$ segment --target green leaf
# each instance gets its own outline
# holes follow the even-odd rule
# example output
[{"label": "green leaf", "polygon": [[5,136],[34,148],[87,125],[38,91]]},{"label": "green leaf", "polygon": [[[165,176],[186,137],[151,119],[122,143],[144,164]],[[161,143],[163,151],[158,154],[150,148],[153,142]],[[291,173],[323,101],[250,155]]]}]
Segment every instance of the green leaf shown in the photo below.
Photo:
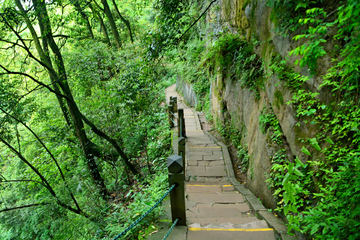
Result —
[{"label": "green leaf", "polygon": [[315,234],[318,230],[320,226],[319,224],[315,224],[311,229],[311,234],[310,232],[311,235]]},{"label": "green leaf", "polygon": [[[291,211],[295,213],[297,213],[298,212],[296,206],[295,205],[291,205]],[[298,224],[299,224],[299,220],[298,222],[297,217],[295,222]]]},{"label": "green leaf", "polygon": [[301,150],[302,153],[303,151],[303,153],[308,155],[311,156],[311,153],[303,146]]},{"label": "green leaf", "polygon": [[316,113],[316,109],[311,109],[305,114],[308,116],[312,115]]},{"label": "green leaf", "polygon": [[286,216],[291,209],[291,205],[286,205],[284,208],[284,213]]},{"label": "green leaf", "polygon": [[328,136],[325,140],[327,142],[331,144],[335,144],[334,143]]},{"label": "green leaf", "polygon": [[351,126],[351,130],[349,131],[353,131],[358,132],[359,131],[358,127],[358,123],[354,122],[352,122]]},{"label": "green leaf", "polygon": [[299,176],[303,177],[304,175],[296,168],[294,168],[294,173]]},{"label": "green leaf", "polygon": [[291,174],[287,173],[286,174],[283,180],[282,185],[284,185],[288,182],[290,175]]},{"label": "green leaf", "polygon": [[301,162],[299,158],[297,157],[296,156],[295,161],[299,166],[304,167],[305,167],[305,164]]},{"label": "green leaf", "polygon": [[309,141],[312,146],[319,151],[321,151],[321,149],[316,139],[317,138],[312,138],[310,139],[309,140]]}]

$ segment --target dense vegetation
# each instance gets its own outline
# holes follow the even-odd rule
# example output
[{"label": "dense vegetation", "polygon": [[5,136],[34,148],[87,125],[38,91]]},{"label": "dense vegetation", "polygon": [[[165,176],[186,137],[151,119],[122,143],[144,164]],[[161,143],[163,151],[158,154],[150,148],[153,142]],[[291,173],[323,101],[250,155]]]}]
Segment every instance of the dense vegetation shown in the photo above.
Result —
[{"label": "dense vegetation", "polygon": [[[277,214],[284,217],[290,231],[311,239],[359,239],[360,211],[358,203],[360,199],[360,131],[359,88],[360,6],[357,1],[267,0],[267,5],[272,8],[272,20],[276,26],[276,33],[300,42],[289,54],[299,56],[294,64],[274,53],[270,60],[266,61],[254,51],[261,43],[255,35],[249,40],[226,31],[209,34],[204,18],[200,18],[209,3],[176,0],[166,1],[119,1],[95,0],[86,2],[75,0],[41,1],[1,0],[0,12],[0,239],[109,239],[119,233],[154,203],[166,188],[165,160],[170,150],[170,134],[162,106],[164,87],[175,81],[175,72],[181,75],[192,85],[199,99],[197,109],[206,111],[208,120],[212,120],[209,97],[211,81],[229,78],[250,90],[258,102],[268,77],[274,73],[294,95],[290,103],[285,103],[279,93],[277,104],[289,104],[295,109],[300,127],[318,128],[322,131],[312,135],[303,135],[300,140],[303,154],[307,155],[306,161],[301,155],[290,160],[285,148],[280,124],[270,105],[262,109],[259,121],[261,132],[270,136],[269,141],[279,149],[272,157],[272,166],[267,182],[278,202]],[[228,123],[220,123],[216,118],[214,124],[237,150],[244,173],[249,166],[248,146],[242,146],[238,137],[241,133]],[[154,221],[162,209],[157,209],[126,237],[144,239],[154,228]],[[314,76],[323,78],[322,86],[310,90],[306,83]],[[319,67],[326,57],[333,60],[329,69]],[[310,76],[299,74],[296,66],[309,69]],[[223,81],[215,91],[220,95],[225,88]],[[267,39],[265,44],[271,44],[271,39]],[[226,104],[222,110],[226,115]],[[246,0],[244,7],[251,2]]]},{"label": "dense vegetation", "polygon": [[[308,67],[312,74],[322,76],[324,80],[319,90],[311,90],[298,87],[293,87],[294,94],[291,103],[295,107],[298,117],[306,124],[316,125],[322,130],[315,135],[302,138],[304,144],[302,152],[310,156],[309,160],[305,163],[298,161],[280,166],[285,168],[282,174],[286,173],[280,186],[284,191],[282,197],[284,201],[283,208],[289,222],[289,229],[294,229],[307,235],[321,239],[358,239],[360,236],[357,230],[360,225],[360,209],[357,203],[360,198],[359,163],[359,144],[360,138],[358,126],[359,120],[359,70],[358,52],[360,40],[358,26],[360,22],[359,15],[360,8],[357,1],[348,1],[328,3],[324,1],[295,1],[283,2],[267,1],[273,8],[274,17],[282,22],[289,22],[288,26],[279,23],[279,28],[283,28],[293,33],[295,41],[306,40],[289,54],[301,55],[301,60],[294,62],[302,67]],[[325,74],[320,71],[319,64],[323,60],[322,56],[330,56],[332,60],[332,65]],[[331,99],[326,99],[319,94],[325,90],[332,92]],[[289,13],[280,15],[282,10]],[[300,81],[301,83],[304,79],[294,77]],[[285,21],[291,18],[297,21]],[[331,44],[331,48],[327,48],[327,44]]]},{"label": "dense vegetation", "polygon": [[[118,1],[114,0],[84,1],[2,0],[0,4],[0,205],[0,239],[109,239],[122,231],[135,219],[149,208],[167,188],[165,159],[170,153],[170,135],[164,110],[161,105],[164,99],[164,87],[170,84],[165,77],[167,73],[161,62],[155,59],[160,56],[162,43],[177,38],[171,32],[164,38],[159,39],[161,27],[166,25],[166,20],[158,16],[167,16],[169,20],[173,16],[166,8],[184,5],[184,1],[176,1],[166,4],[161,1]],[[157,209],[126,236],[131,239],[146,237],[161,209]],[[186,28],[186,18],[182,23]]]}]

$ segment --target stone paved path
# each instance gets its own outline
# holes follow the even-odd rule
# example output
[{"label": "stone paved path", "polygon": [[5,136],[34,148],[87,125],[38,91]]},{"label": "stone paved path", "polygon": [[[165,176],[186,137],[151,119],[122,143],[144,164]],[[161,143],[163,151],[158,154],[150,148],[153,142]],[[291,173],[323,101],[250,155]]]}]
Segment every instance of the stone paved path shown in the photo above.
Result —
[{"label": "stone paved path", "polygon": [[175,85],[166,89],[166,98],[168,103],[170,96],[178,96],[178,108],[184,108],[185,123],[187,139],[186,140],[186,177],[185,190],[186,202],[187,230],[186,239],[191,240],[199,240],[203,239],[210,240],[216,239],[229,240],[241,239],[252,240],[275,240],[274,230],[268,227],[267,223],[263,220],[259,220],[253,213],[241,194],[235,190],[233,185],[227,179],[227,175],[223,157],[222,149],[203,132],[200,125],[199,120],[194,109],[187,107],[181,100],[179,96],[175,91]]}]

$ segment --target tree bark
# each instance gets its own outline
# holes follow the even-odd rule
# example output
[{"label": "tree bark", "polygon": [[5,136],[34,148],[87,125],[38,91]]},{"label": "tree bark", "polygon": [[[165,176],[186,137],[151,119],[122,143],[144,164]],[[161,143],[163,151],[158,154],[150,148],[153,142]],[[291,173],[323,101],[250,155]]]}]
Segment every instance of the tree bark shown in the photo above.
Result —
[{"label": "tree bark", "polygon": [[117,13],[122,21],[123,21],[127,28],[129,32],[130,37],[132,44],[134,41],[133,36],[130,24],[130,21],[126,20],[121,14],[116,4],[115,0],[112,0],[114,6]]},{"label": "tree bark", "polygon": [[120,49],[122,46],[121,40],[112,14],[108,4],[107,0],[101,0],[102,4],[104,8],[104,11],[107,17],[110,24],[110,25],[114,38],[116,44],[118,49]]}]

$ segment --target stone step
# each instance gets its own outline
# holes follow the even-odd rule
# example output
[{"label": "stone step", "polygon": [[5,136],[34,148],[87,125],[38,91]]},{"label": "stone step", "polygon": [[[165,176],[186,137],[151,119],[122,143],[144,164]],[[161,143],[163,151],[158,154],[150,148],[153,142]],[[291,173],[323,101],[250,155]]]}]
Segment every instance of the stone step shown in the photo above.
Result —
[{"label": "stone step", "polygon": [[241,218],[245,215],[246,216],[246,212],[247,212],[251,211],[246,203],[241,203],[243,204],[215,204],[212,206],[202,206],[198,204],[197,203],[196,207],[191,208],[187,208],[186,215],[190,218],[216,218],[214,217],[223,218]]},{"label": "stone step", "polygon": [[[192,152],[212,151],[218,151],[220,155],[221,151],[221,147],[209,141],[195,142],[188,141],[187,147],[187,151],[191,153]],[[207,145],[206,144],[210,146],[204,146],[202,145]]]},{"label": "stone step", "polygon": [[[209,219],[205,222],[210,222],[208,223],[201,223],[195,221],[197,220],[201,220],[198,218],[193,218],[194,223],[190,223],[190,221],[188,221],[188,227],[191,228],[207,228],[234,229],[264,229],[268,228],[266,221],[257,219],[258,218],[253,217],[250,217],[246,218],[230,218],[232,219],[226,218],[221,218],[221,223],[219,220],[215,219]],[[241,220],[242,221],[237,221],[237,219]],[[240,223],[235,223],[235,222],[239,222]]]},{"label": "stone step", "polygon": [[200,160],[193,160],[195,159],[191,160],[190,159],[186,161],[186,166],[211,166],[209,167],[218,166],[225,166],[224,162],[219,160],[218,161]]},{"label": "stone step", "polygon": [[[211,225],[224,227],[223,224],[232,223],[230,224],[238,226],[242,225],[257,222],[263,220],[260,220],[255,217],[247,217],[243,215],[242,217],[232,218],[227,217],[223,218],[218,217],[212,218],[193,218],[187,217],[187,225],[189,226],[196,223],[200,225],[200,227],[203,227]],[[239,227],[242,228],[246,228],[244,225],[243,227]]]},{"label": "stone step", "polygon": [[230,185],[229,181],[221,181],[217,182],[213,183],[215,182],[198,181],[195,181],[191,183],[187,183],[187,185],[192,186],[197,185],[206,186],[210,185],[208,186],[215,185]]},{"label": "stone step", "polygon": [[185,187],[185,191],[188,193],[212,193],[227,192],[234,191],[234,186],[230,184],[206,184],[200,183],[196,184],[192,183],[193,184],[186,184]]},{"label": "stone step", "polygon": [[211,183],[211,182],[215,183],[221,181],[227,182],[227,178],[223,176],[221,177],[204,177],[192,176],[186,175],[185,180],[187,182],[206,181]]},{"label": "stone step", "polygon": [[201,203],[214,203],[224,204],[239,203],[243,203],[245,202],[242,195],[238,193],[234,192],[217,192],[215,193],[187,193],[187,200],[196,202]]},{"label": "stone step", "polygon": [[266,228],[264,229],[221,229],[201,228],[188,228],[187,240],[217,240],[221,239],[242,240],[276,240],[275,235],[273,229]]},{"label": "stone step", "polygon": [[207,177],[224,177],[226,176],[226,172],[224,166],[201,166],[197,165],[199,166],[190,166],[186,167],[186,172],[188,176]]}]

